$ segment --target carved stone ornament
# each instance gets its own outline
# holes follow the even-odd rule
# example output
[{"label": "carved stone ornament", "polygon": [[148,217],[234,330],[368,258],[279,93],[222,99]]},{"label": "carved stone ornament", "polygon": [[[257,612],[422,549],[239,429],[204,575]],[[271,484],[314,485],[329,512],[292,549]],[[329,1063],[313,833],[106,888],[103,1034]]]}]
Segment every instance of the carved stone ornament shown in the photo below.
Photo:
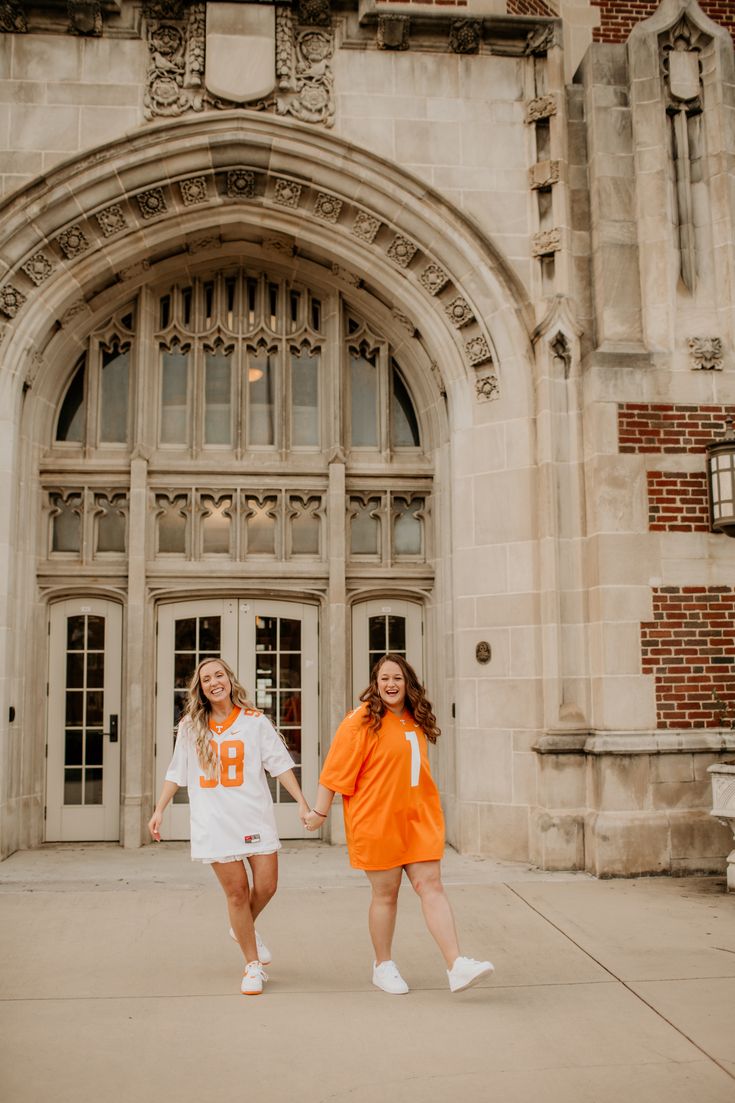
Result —
[{"label": "carved stone ornament", "polygon": [[331,268],[332,274],[343,282],[353,287],[358,288],[362,286],[362,279],[352,271],[336,263],[332,263]]},{"label": "carved stone ornament", "polygon": [[408,50],[409,42],[410,17],[401,15],[382,15],[378,17],[377,44],[379,49],[394,50]]},{"label": "carved stone ornament", "polygon": [[560,178],[560,162],[557,160],[544,160],[533,165],[529,171],[529,183],[532,190],[547,188],[558,182]]},{"label": "carved stone ornament", "polygon": [[289,257],[293,257],[296,252],[296,247],[293,241],[289,238],[272,236],[264,239],[262,244],[263,250],[279,255]]},{"label": "carved stone ornament", "polygon": [[358,211],[353,224],[351,232],[356,236],[369,243],[373,242],[381,226],[380,220],[364,211]]},{"label": "carved stone ornament", "polygon": [[449,43],[451,51],[458,54],[469,54],[478,52],[482,38],[482,21],[478,19],[460,19],[452,22],[450,30]]},{"label": "carved stone ornament", "polygon": [[556,228],[551,230],[541,231],[535,234],[532,239],[532,255],[538,257],[550,255],[560,250],[561,246],[561,234],[559,229]]},{"label": "carved stone ornament", "polygon": [[408,267],[417,250],[417,246],[408,239],[402,236],[398,235],[393,240],[387,250],[389,257],[398,265],[403,268]]},{"label": "carved stone ornament", "polygon": [[90,36],[101,36],[103,28],[102,12],[99,0],[68,0],[69,33]]},{"label": "carved stone ornament", "polygon": [[411,318],[395,308],[392,312],[392,318],[407,332],[410,337],[415,337],[419,334],[417,328]]},{"label": "carved stone ornament", "polygon": [[473,366],[492,359],[492,353],[486,339],[483,335],[478,335],[465,343],[465,352],[469,363]]},{"label": "carved stone ornament", "polygon": [[477,662],[481,664],[487,664],[490,660],[492,656],[492,652],[490,644],[486,641],[480,641],[476,646],[475,653]]},{"label": "carved stone ornament", "polygon": [[3,0],[0,4],[0,32],[13,33],[26,33],[28,29],[26,18],[22,5],[16,0]]},{"label": "carved stone ornament", "polygon": [[255,174],[252,170],[242,169],[234,169],[227,172],[227,195],[232,198],[250,199],[254,197],[255,191]]},{"label": "carved stone ornament", "polygon": [[150,268],[150,261],[146,258],[127,267],[121,268],[118,272],[118,278],[120,282],[127,282],[143,276]]},{"label": "carved stone ornament", "polygon": [[35,285],[39,286],[52,275],[53,270],[53,266],[49,260],[44,254],[39,252],[29,259],[26,263],[22,265],[22,269]]},{"label": "carved stone ornament", "polygon": [[71,304],[61,317],[60,321],[61,327],[67,327],[79,317],[82,313],[91,314],[91,311],[87,303],[84,299],[78,299]]},{"label": "carved stone ornament", "polygon": [[302,185],[293,182],[284,178],[277,178],[275,182],[273,198],[276,203],[285,207],[294,208],[298,207],[302,191]]},{"label": "carved stone ornament", "polygon": [[108,237],[126,228],[127,224],[123,210],[119,205],[115,204],[97,213],[96,218],[104,236]]},{"label": "carved stone ornament", "polygon": [[436,295],[444,288],[449,281],[449,277],[446,273],[439,265],[432,263],[427,266],[422,272],[419,277],[420,282],[431,295]]},{"label": "carved stone ornament", "polygon": [[461,328],[474,320],[475,316],[470,306],[464,298],[459,296],[444,307],[445,313],[452,325],[456,328]]},{"label": "carved stone ornament", "polygon": [[497,377],[493,374],[478,377],[475,382],[476,395],[477,401],[491,401],[499,396],[499,386]]},{"label": "carved stone ornament", "polygon": [[528,102],[526,110],[526,116],[525,120],[527,124],[531,124],[541,119],[548,118],[557,113],[557,106],[555,98],[551,95],[538,97]]},{"label": "carved stone ornament", "polygon": [[19,309],[26,301],[26,297],[18,290],[11,285],[6,285],[0,289],[0,313],[11,319],[15,317]]},{"label": "carved stone ornament", "polygon": [[220,235],[213,235],[211,236],[199,238],[189,243],[187,247],[189,254],[193,254],[214,249],[218,249],[222,247],[222,239]]},{"label": "carved stone ornament", "polygon": [[208,198],[207,178],[203,176],[197,176],[179,182],[179,186],[183,202],[187,206],[195,205],[199,203],[206,202]]},{"label": "carved stone ornament", "polygon": [[314,214],[325,221],[332,223],[336,223],[339,217],[343,204],[342,200],[326,193],[319,192],[316,198],[314,206]]},{"label": "carved stone ornament", "polygon": [[528,56],[536,56],[546,54],[548,50],[555,44],[555,29],[553,24],[543,24],[534,28],[527,36],[524,50],[524,54]]},{"label": "carved stone ornament", "polygon": [[331,20],[330,5],[329,0],[298,0],[297,7],[297,11],[298,19],[301,24],[324,27],[330,26]]},{"label": "carved stone ornament", "polygon": [[136,197],[142,216],[146,220],[157,217],[166,212],[168,208],[166,202],[162,188],[153,188],[137,195]]},{"label": "carved stone ornament", "polygon": [[723,370],[723,349],[721,337],[698,337],[689,338],[688,343],[691,353],[693,370]]},{"label": "carved stone ornament", "polygon": [[68,259],[72,259],[82,254],[90,248],[90,244],[83,231],[79,226],[73,225],[59,235],[57,239],[58,244],[63,253]]}]

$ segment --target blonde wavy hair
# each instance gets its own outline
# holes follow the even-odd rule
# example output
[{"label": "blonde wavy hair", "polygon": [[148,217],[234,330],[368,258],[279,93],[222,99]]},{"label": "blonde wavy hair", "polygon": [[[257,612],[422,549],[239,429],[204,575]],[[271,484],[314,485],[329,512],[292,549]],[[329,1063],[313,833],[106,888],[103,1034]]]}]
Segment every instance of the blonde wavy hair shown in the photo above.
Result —
[{"label": "blonde wavy hair", "polygon": [[197,757],[205,776],[211,778],[216,776],[218,765],[218,755],[212,750],[209,723],[212,706],[204,694],[201,683],[201,672],[204,666],[214,662],[219,663],[224,670],[231,684],[231,697],[233,704],[244,709],[254,709],[253,703],[249,699],[246,691],[227,662],[218,657],[206,657],[198,663],[188,687],[188,702],[182,718],[188,720],[191,725]]},{"label": "blonde wavy hair", "polygon": [[359,699],[367,704],[368,722],[369,729],[377,733],[381,725],[382,719],[387,709],[380,696],[378,682],[380,670],[385,663],[390,661],[399,666],[403,674],[406,687],[406,706],[430,742],[435,743],[441,732],[431,705],[426,696],[424,689],[411,665],[400,655],[393,653],[386,653],[377,661],[373,667],[369,686],[364,690]]}]

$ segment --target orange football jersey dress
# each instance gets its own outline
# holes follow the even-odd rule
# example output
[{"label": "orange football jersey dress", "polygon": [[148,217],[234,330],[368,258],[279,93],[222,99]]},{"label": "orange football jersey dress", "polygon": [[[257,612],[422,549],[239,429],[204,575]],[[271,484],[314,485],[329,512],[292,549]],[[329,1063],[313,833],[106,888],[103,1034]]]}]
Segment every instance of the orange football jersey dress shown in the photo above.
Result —
[{"label": "orange football jersey dress", "polygon": [[320,784],[342,795],[347,842],[351,866],[364,870],[391,869],[414,862],[441,860],[444,849],[444,823],[438,790],[430,772],[426,737],[407,710],[400,719],[390,711],[385,712],[377,733],[368,729],[367,706],[363,704],[348,715],[338,728],[321,772]]}]

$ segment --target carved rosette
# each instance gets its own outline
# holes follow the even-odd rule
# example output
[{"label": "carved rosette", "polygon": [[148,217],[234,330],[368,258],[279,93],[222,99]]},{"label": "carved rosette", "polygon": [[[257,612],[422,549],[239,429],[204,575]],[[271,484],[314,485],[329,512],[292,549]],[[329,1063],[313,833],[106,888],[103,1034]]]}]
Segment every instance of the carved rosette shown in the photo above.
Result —
[{"label": "carved rosette", "polygon": [[449,281],[449,276],[439,265],[432,263],[420,274],[419,279],[426,290],[433,296],[439,293],[446,285]]},{"label": "carved rosette", "polygon": [[535,98],[527,103],[525,122],[530,125],[541,119],[547,118],[557,113],[557,106],[555,98],[550,95]]},{"label": "carved rosette", "polygon": [[541,231],[535,234],[532,239],[532,256],[537,257],[550,255],[560,250],[561,246],[561,235],[560,230],[555,228],[547,231]]},{"label": "carved rosette", "polygon": [[108,237],[127,228],[126,218],[122,209],[119,205],[115,204],[97,213],[96,218],[104,237]]},{"label": "carved rosette", "polygon": [[75,225],[70,227],[59,235],[57,239],[58,244],[67,259],[72,259],[82,254],[90,248],[90,244],[83,231],[79,226]]},{"label": "carved rosette", "polygon": [[488,374],[476,378],[475,383],[476,397],[478,401],[484,402],[493,400],[499,396],[499,384],[496,374]]},{"label": "carved rosette", "polygon": [[398,234],[391,243],[387,251],[389,257],[400,267],[407,268],[417,251],[417,246],[409,239]]},{"label": "carved rosette", "polygon": [[49,260],[44,254],[39,252],[29,259],[26,263],[22,265],[22,269],[32,282],[37,286],[41,285],[47,279],[50,277],[53,271],[53,266]]},{"label": "carved rosette", "polygon": [[143,218],[147,220],[157,217],[166,212],[168,208],[166,202],[162,188],[153,188],[137,195],[136,198]]},{"label": "carved rosette", "polygon": [[463,297],[459,296],[445,306],[445,313],[451,324],[456,328],[461,328],[474,320],[475,316],[470,306]]},{"label": "carved rosette", "polygon": [[277,178],[275,182],[273,198],[276,203],[285,207],[294,208],[298,207],[302,191],[302,185],[283,178]]},{"label": "carved rosette", "polygon": [[310,29],[297,32],[292,42],[294,62],[291,68],[292,78],[290,87],[283,90],[283,94],[276,97],[275,108],[278,115],[291,115],[301,121],[331,127],[334,123],[335,112],[334,93],[334,80],[330,62],[334,52],[334,36],[331,27],[327,30]]},{"label": "carved rosette", "polygon": [[723,370],[723,349],[721,337],[699,337],[695,336],[688,340],[693,370]]},{"label": "carved rosette", "polygon": [[255,191],[255,174],[252,170],[240,169],[236,169],[227,171],[227,193],[228,197],[233,198],[250,199],[254,197]]},{"label": "carved rosette", "polygon": [[465,342],[465,352],[468,362],[473,366],[480,364],[492,359],[492,353],[490,348],[484,335],[479,335]]},{"label": "carved rosette", "polygon": [[195,108],[195,103],[189,91],[184,88],[188,39],[187,26],[177,4],[164,9],[162,5],[152,5],[146,10],[148,31],[149,69],[146,90],[144,96],[144,110],[147,118],[164,117],[178,117],[186,111]]},{"label": "carved rosette", "polygon": [[482,37],[482,21],[477,19],[461,19],[453,22],[450,29],[449,43],[451,51],[458,54],[469,54],[478,52]]},{"label": "carved rosette", "polygon": [[0,313],[11,319],[15,317],[21,306],[26,302],[26,298],[21,292],[11,285],[6,285],[0,289]]},{"label": "carved rosette", "polygon": [[364,211],[359,211],[355,217],[351,232],[356,236],[368,243],[373,242],[380,228],[381,224],[380,220]]},{"label": "carved rosette", "polygon": [[184,204],[188,206],[208,201],[208,196],[207,182],[205,176],[197,176],[179,182],[179,186]]},{"label": "carved rosette", "polygon": [[314,206],[314,214],[318,217],[330,223],[336,223],[339,217],[343,204],[342,200],[323,192],[319,192],[316,198]]}]

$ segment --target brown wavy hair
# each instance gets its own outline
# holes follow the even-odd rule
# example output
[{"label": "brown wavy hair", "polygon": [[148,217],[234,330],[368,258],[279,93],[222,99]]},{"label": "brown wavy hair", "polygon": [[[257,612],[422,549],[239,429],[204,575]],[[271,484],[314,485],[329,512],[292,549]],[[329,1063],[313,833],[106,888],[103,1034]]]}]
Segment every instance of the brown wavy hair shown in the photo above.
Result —
[{"label": "brown wavy hair", "polygon": [[213,752],[210,741],[209,721],[211,710],[211,704],[204,694],[201,684],[201,673],[203,666],[216,661],[222,666],[231,684],[231,697],[233,704],[244,709],[254,709],[246,690],[239,681],[229,664],[221,658],[211,656],[200,660],[188,685],[188,702],[182,718],[190,721],[197,757],[205,776],[211,778],[217,775],[218,755]]},{"label": "brown wavy hair", "polygon": [[399,666],[403,674],[406,686],[406,706],[430,742],[435,743],[442,731],[437,724],[435,714],[415,671],[403,656],[393,653],[386,653],[374,665],[371,674],[370,684],[360,695],[359,699],[367,704],[368,724],[369,729],[377,733],[387,709],[380,696],[378,685],[378,678],[382,665],[389,660]]}]

